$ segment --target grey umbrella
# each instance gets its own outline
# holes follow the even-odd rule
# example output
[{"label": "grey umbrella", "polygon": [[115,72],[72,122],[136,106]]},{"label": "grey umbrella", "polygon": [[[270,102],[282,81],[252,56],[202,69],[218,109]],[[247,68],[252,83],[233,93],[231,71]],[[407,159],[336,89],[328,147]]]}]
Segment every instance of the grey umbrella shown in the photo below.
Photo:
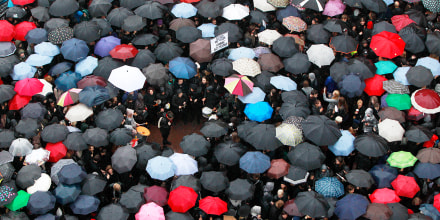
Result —
[{"label": "grey umbrella", "polygon": [[359,75],[360,74],[349,74],[342,77],[342,81],[338,82],[338,86],[340,89],[341,94],[342,94],[350,98],[360,96],[365,88],[365,81],[364,83]]},{"label": "grey umbrella", "polygon": [[2,220],[29,220],[29,217],[25,214],[27,213],[21,212],[19,212],[11,211],[3,215],[2,216]]},{"label": "grey umbrella", "polygon": [[194,217],[192,215],[187,212],[188,213],[182,213],[170,211],[168,212],[167,212],[165,216],[167,218],[165,219],[174,220],[194,220]]},{"label": "grey umbrella", "polygon": [[123,7],[127,8],[131,10],[132,10],[144,4],[145,4],[146,1],[144,0],[121,0],[120,2],[120,6]]},{"label": "grey umbrella", "polygon": [[226,193],[230,199],[237,200],[246,200],[250,198],[254,195],[255,186],[246,179],[240,179],[238,178],[231,182],[230,183],[229,187],[227,188]]},{"label": "grey umbrella", "polygon": [[214,154],[214,155],[218,162],[224,164],[228,166],[233,166],[237,164],[238,164],[240,158],[245,151],[245,149],[238,143],[237,143],[230,141],[226,141],[228,142],[223,142],[219,144],[215,147]]},{"label": "grey umbrella", "polygon": [[427,68],[423,66],[417,66],[413,67],[410,67],[410,68],[406,74],[406,77],[409,83],[417,87],[422,87],[430,84],[433,79],[433,75],[430,69]]},{"label": "grey umbrella", "polygon": [[383,107],[378,113],[378,115],[382,121],[388,118],[391,119],[399,121],[400,123],[404,123],[406,121],[405,117],[405,113],[403,111],[399,111],[399,110],[393,107]]},{"label": "grey umbrella", "polygon": [[47,111],[46,107],[41,104],[40,102],[35,102],[37,103],[30,103],[21,109],[21,114],[22,118],[32,118],[37,120],[41,120],[44,119],[45,114],[46,116]]},{"label": "grey umbrella", "polygon": [[80,23],[75,25],[74,28],[74,36],[79,39],[86,41],[88,43],[93,42],[99,39],[100,37],[101,29],[97,22],[93,21],[83,21]]},{"label": "grey umbrella", "polygon": [[275,75],[268,71],[263,71],[251,80],[254,82],[254,86],[257,87],[261,88],[263,91],[267,93],[271,91],[270,90],[274,88],[272,84],[270,82],[270,78],[274,76],[276,76]]},{"label": "grey umbrella", "polygon": [[15,138],[14,132],[10,130],[2,130],[0,133],[0,148],[8,149],[12,142]]},{"label": "grey umbrella", "polygon": [[139,34],[141,35],[136,35],[132,41],[131,41],[134,45],[145,46],[157,43],[159,39],[159,37],[155,35],[151,34]]},{"label": "grey umbrella", "polygon": [[218,5],[213,2],[205,0],[197,4],[198,14],[206,18],[214,18],[222,15],[223,11],[223,9]]},{"label": "grey umbrella", "polygon": [[406,10],[404,13],[408,15],[410,19],[416,22],[417,24],[418,25],[424,28],[427,26],[427,17],[422,11],[415,9],[408,9],[410,10]]},{"label": "grey umbrella", "polygon": [[425,50],[425,47],[424,40],[426,36],[425,30],[418,26],[414,24],[410,24],[400,30],[399,35],[404,41],[406,43],[405,46],[405,50],[407,50],[413,53],[419,53]]},{"label": "grey umbrella", "polygon": [[7,57],[13,54],[16,50],[15,44],[14,44],[11,42],[0,42],[0,57]]},{"label": "grey umbrella", "polygon": [[38,6],[36,7],[31,9],[32,16],[42,22],[45,22],[49,20],[50,19],[49,10],[48,8],[40,6]]},{"label": "grey umbrella", "polygon": [[97,115],[96,119],[96,123],[97,127],[110,131],[120,126],[124,118],[124,117],[121,111],[117,109],[107,109],[103,111],[102,111]]},{"label": "grey umbrella", "polygon": [[356,169],[348,172],[346,175],[347,182],[348,182],[358,187],[369,187],[374,184],[375,184],[375,182],[371,174],[363,170],[357,169]]},{"label": "grey umbrella", "polygon": [[203,172],[200,178],[200,181],[204,189],[216,193],[220,192],[224,190],[229,186],[229,182],[227,177],[221,172],[211,171],[207,172]]},{"label": "grey umbrella", "polygon": [[172,20],[169,25],[169,29],[176,31],[178,31],[181,27],[190,26],[195,28],[196,27],[195,23],[191,19],[181,18],[177,18],[173,20]]},{"label": "grey umbrella", "polygon": [[358,43],[353,37],[343,34],[345,35],[339,35],[331,38],[330,44],[329,44],[333,49],[334,47],[335,51],[345,53],[350,53],[357,50],[358,44]]},{"label": "grey umbrella", "polygon": [[[5,77],[12,73],[14,66],[14,65],[19,63],[19,61],[16,55],[7,56],[7,57],[0,58],[0,77]],[[0,85],[1,86],[5,84]],[[2,102],[1,99],[0,102]],[[1,94],[0,96],[1,98]]]},{"label": "grey umbrella", "polygon": [[370,78],[374,76],[377,69],[375,65],[373,64],[371,60],[361,57],[357,58],[354,58],[349,60],[348,65],[348,72],[353,73],[359,73],[363,80],[364,79]]},{"label": "grey umbrella", "polygon": [[2,103],[9,100],[13,98],[16,93],[14,90],[14,87],[11,85],[4,84],[0,85],[0,103]]},{"label": "grey umbrella", "polygon": [[18,134],[19,136],[23,136],[26,138],[31,138],[37,135],[38,132],[40,127],[37,121],[37,120],[30,118],[24,118],[26,119],[21,119],[15,128],[15,130]]},{"label": "grey umbrella", "polygon": [[362,9],[363,8],[362,4],[362,0],[344,0],[343,2],[347,5],[351,7],[358,8]]},{"label": "grey umbrella", "polygon": [[245,140],[257,149],[260,150],[274,150],[283,145],[282,144],[275,136],[276,135],[275,126],[271,124],[258,124],[250,129]]},{"label": "grey umbrella", "polygon": [[185,26],[180,28],[176,31],[176,39],[184,43],[191,43],[197,40],[197,39],[202,38],[202,34],[200,30],[194,27],[189,26]]},{"label": "grey umbrella", "polygon": [[120,8],[115,8],[111,10],[107,17],[107,19],[111,25],[115,26],[120,28],[122,25],[126,17],[130,16],[135,14],[130,10],[126,8],[122,7],[118,7]]},{"label": "grey umbrella", "polygon": [[194,133],[192,133],[192,134],[184,136],[181,142],[180,141],[180,146],[182,149],[184,153],[197,157],[200,156],[204,155],[209,152],[208,151],[211,145],[209,141],[208,141],[201,135]]},{"label": "grey umbrella", "polygon": [[250,129],[258,124],[256,121],[242,121],[237,127],[237,132],[239,136],[239,137],[244,139],[248,136]]},{"label": "grey umbrella", "polygon": [[331,145],[337,142],[337,141],[342,135],[335,121],[331,120],[325,116],[321,115],[318,116],[312,115],[308,117],[302,123],[303,132],[305,137],[310,140],[318,146]]},{"label": "grey umbrella", "polygon": [[69,40],[69,39],[73,38],[74,34],[74,32],[72,28],[68,27],[59,27],[61,28],[57,28],[54,30],[50,31],[48,35],[48,39],[51,43],[56,44],[61,44],[65,41]]},{"label": "grey umbrella", "polygon": [[290,103],[286,102],[282,104],[280,109],[279,112],[284,121],[285,120],[289,117],[293,116],[305,118],[309,115],[310,115],[311,112],[307,104],[308,103]]},{"label": "grey umbrella", "polygon": [[379,13],[386,12],[387,10],[387,6],[385,2],[381,0],[363,0],[362,3],[363,6],[367,9],[374,12]]},{"label": "grey umbrella", "polygon": [[128,213],[118,204],[110,204],[101,208],[98,214],[97,219],[98,220],[117,220],[126,219],[129,217],[129,213]]},{"label": "grey umbrella", "polygon": [[143,74],[146,76],[146,80],[149,84],[154,85],[160,86],[166,83],[169,79],[168,70],[160,63],[153,63],[142,69]]},{"label": "grey umbrella", "polygon": [[408,210],[409,209],[400,203],[389,203],[387,204],[386,204],[391,210],[393,213],[389,219],[392,220],[408,219],[409,217]]},{"label": "grey umbrella", "polygon": [[232,43],[240,41],[243,37],[243,33],[241,28],[237,25],[233,23],[222,23],[222,24],[216,27],[214,32],[216,36],[220,35],[224,33],[228,32],[228,41]]},{"label": "grey umbrella", "polygon": [[130,213],[134,213],[138,212],[141,205],[145,203],[142,193],[132,190],[128,190],[128,191],[122,194],[120,199],[119,204],[124,208]]},{"label": "grey umbrella", "polygon": [[294,55],[288,58],[283,59],[284,69],[287,71],[293,74],[298,74],[307,73],[311,65],[306,54],[300,53],[295,53]]},{"label": "grey umbrella", "polygon": [[50,192],[49,191],[45,192],[41,191],[38,191],[30,195],[27,205],[27,209],[33,214],[44,214],[48,212],[54,208],[55,207],[56,199],[54,195]]},{"label": "grey umbrella", "polygon": [[85,141],[88,145],[93,145],[91,146],[99,147],[108,145],[108,139],[107,141],[108,133],[106,130],[99,128],[90,128],[86,130],[83,135],[82,135]]},{"label": "grey umbrella", "polygon": [[67,19],[56,18],[52,18],[50,19],[44,23],[44,27],[48,32],[52,32],[51,31],[61,27],[69,27],[69,21],[65,20]]},{"label": "grey umbrella", "polygon": [[75,163],[71,164],[69,164],[62,167],[62,169],[58,172],[57,176],[58,176],[59,183],[71,185],[74,184],[81,183],[83,179],[87,176],[86,172],[84,171],[82,167]]},{"label": "grey umbrella", "polygon": [[395,26],[386,21],[383,21],[376,23],[373,28],[372,35],[374,35],[378,34],[383,31],[389,31],[387,32],[397,33]]},{"label": "grey umbrella", "polygon": [[96,17],[107,16],[108,11],[109,11],[112,6],[111,2],[107,0],[94,0],[89,6],[88,8],[89,12],[92,17]]},{"label": "grey umbrella", "polygon": [[298,52],[298,46],[295,42],[294,38],[290,37],[281,37],[279,38],[273,42],[272,49],[272,51],[281,57],[285,58],[287,57],[291,57],[296,53]]},{"label": "grey umbrella", "polygon": [[126,31],[132,32],[134,31],[138,31],[145,27],[147,25],[145,19],[138,15],[131,15],[124,19],[123,23],[121,28]]},{"label": "grey umbrella", "polygon": [[153,20],[158,19],[163,17],[165,9],[166,10],[167,10],[166,6],[154,1],[146,1],[143,5],[139,7],[134,11],[135,13],[136,14],[142,17],[147,18]]},{"label": "grey umbrella", "polygon": [[367,133],[369,134],[364,134],[356,137],[354,143],[355,148],[361,153],[367,156],[374,157],[378,157],[382,156],[388,152],[389,148],[387,144],[387,141],[382,137],[376,134],[372,133]]},{"label": "grey umbrella", "polygon": [[67,138],[63,142],[63,143],[69,150],[80,151],[84,150],[88,148],[88,146],[83,137],[82,133],[78,132],[74,132],[69,134],[68,134]]},{"label": "grey umbrella", "polygon": [[112,143],[117,146],[121,145],[125,145],[129,143],[133,138],[132,132],[130,129],[126,128],[118,128],[116,129],[110,133],[109,140]]},{"label": "grey umbrella", "polygon": [[182,175],[172,181],[171,188],[171,190],[173,190],[180,186],[184,186],[192,188],[196,192],[200,192],[201,190],[201,185],[200,180],[192,175]]},{"label": "grey umbrella", "polygon": [[110,98],[112,98],[116,97],[119,93],[120,89],[119,91],[119,88],[115,87],[112,83],[108,82],[107,81],[107,86],[104,88],[108,91]]},{"label": "grey umbrella", "polygon": [[59,142],[65,140],[69,132],[66,126],[61,124],[52,124],[47,126],[42,130],[41,137],[43,141],[53,143]]},{"label": "grey umbrella", "polygon": [[281,99],[282,97],[283,102],[294,103],[292,104],[301,103],[308,103],[308,97],[306,97],[304,93],[300,91],[294,90],[293,91],[283,92],[281,95]]},{"label": "grey umbrella", "polygon": [[330,36],[330,32],[324,29],[324,25],[322,24],[315,24],[308,28],[306,36],[307,40],[314,42],[312,43],[321,44],[326,44],[329,42]]},{"label": "grey umbrella", "polygon": [[405,137],[410,141],[417,143],[422,143],[430,140],[433,135],[433,134],[430,130],[425,127],[424,127],[417,125],[412,125],[407,129],[405,133]]},{"label": "grey umbrella", "polygon": [[232,74],[233,73],[233,69],[232,60],[231,60],[224,58],[218,58],[220,59],[215,59],[211,64],[211,70],[215,75],[224,76],[228,76]]},{"label": "grey umbrella", "polygon": [[334,81],[338,83],[339,82],[342,80],[343,76],[348,74],[349,72],[348,67],[348,63],[346,62],[340,61],[342,62],[335,62],[330,68],[330,75],[333,80]]},{"label": "grey umbrella", "polygon": [[54,164],[51,168],[50,172],[51,178],[54,183],[58,185],[59,183],[58,174],[62,168],[66,165],[72,164],[76,164],[76,162],[71,159],[60,159],[59,161]]},{"label": "grey umbrella", "polygon": [[20,188],[25,189],[30,186],[34,185],[35,181],[41,177],[41,168],[38,166],[34,164],[29,164],[31,165],[24,166],[18,171],[16,179],[16,183]]},{"label": "grey umbrella", "polygon": [[56,0],[49,8],[49,13],[53,16],[59,17],[62,16],[67,16],[72,14],[76,12],[79,8],[79,4],[77,1],[73,0]]},{"label": "grey umbrella", "polygon": [[11,7],[6,10],[6,17],[9,18],[13,18],[18,19],[22,18],[27,14],[25,10],[23,8],[14,6],[15,7]]},{"label": "grey umbrella", "polygon": [[291,3],[291,4],[296,5],[298,5],[302,7],[314,10],[319,12],[322,11],[323,11],[325,4],[325,0],[292,0]]},{"label": "grey umbrella", "polygon": [[155,54],[157,59],[164,62],[167,62],[173,59],[174,58],[178,57],[183,53],[183,49],[177,44],[173,42],[167,42],[163,43],[160,43],[156,48],[154,51],[154,55]]},{"label": "grey umbrella", "polygon": [[110,75],[112,70],[122,66],[124,65],[123,63],[108,56],[103,58],[98,61],[98,65],[93,71],[93,75],[100,76],[106,79],[108,79]]},{"label": "grey umbrella", "polygon": [[[12,163],[8,162],[0,165],[0,173],[2,174],[3,182],[7,182],[11,180],[13,175],[14,175],[15,171],[15,169]],[[8,151],[4,151],[2,152],[6,152]]]},{"label": "grey umbrella", "polygon": [[289,152],[287,156],[292,165],[300,167],[310,171],[311,170],[315,169],[320,168],[326,157],[323,153],[320,148],[314,145],[304,142],[305,143],[298,144],[293,150]]},{"label": "grey umbrella", "polygon": [[137,68],[142,69],[146,67],[150,64],[155,63],[156,59],[156,57],[150,50],[146,49],[141,49],[143,50],[139,50],[132,62],[131,65],[132,66],[139,67]]},{"label": "grey umbrella", "polygon": [[6,151],[0,151],[0,165],[2,165],[8,163],[13,162],[14,158],[14,157],[10,152]]},{"label": "grey umbrella", "polygon": [[111,158],[112,164],[113,169],[119,173],[123,173],[131,171],[131,170],[136,163],[137,161],[136,151],[137,150],[133,149],[130,145],[118,148]]},{"label": "grey umbrella", "polygon": [[96,18],[94,18],[90,21],[94,21],[97,22],[100,27],[102,31],[101,32],[101,37],[108,36],[113,30],[110,23],[106,20],[108,19]]},{"label": "grey umbrella", "polygon": [[146,167],[148,162],[150,159],[160,155],[160,148],[152,144],[144,144],[140,146],[136,146],[136,151],[137,159],[136,168],[138,168],[140,170],[145,170]]},{"label": "grey umbrella", "polygon": [[36,44],[40,44],[38,43],[44,42],[48,40],[48,34],[46,30],[42,28],[34,28],[36,29],[29,30],[25,37],[25,38],[28,42],[29,43]]},{"label": "grey umbrella", "polygon": [[315,218],[328,217],[328,211],[330,207],[327,201],[323,196],[313,191],[308,191],[304,192],[300,192],[295,198],[295,202],[298,208],[298,209],[302,214],[310,216],[311,218]]},{"label": "grey umbrella", "polygon": [[222,8],[223,8],[231,4],[235,4],[236,2],[236,0],[215,0],[214,2]]},{"label": "grey umbrella", "polygon": [[427,38],[426,39],[425,44],[429,52],[433,54],[440,55],[440,33],[438,32],[435,32],[427,34]]},{"label": "grey umbrella", "polygon": [[410,92],[408,86],[404,85],[401,83],[397,81],[393,80],[388,80],[383,82],[383,89],[387,92],[393,94],[410,94]]},{"label": "grey umbrella", "polygon": [[330,19],[332,20],[327,20],[322,24],[324,24],[323,28],[328,31],[330,32],[343,33],[345,29],[349,28],[348,27],[345,23],[338,19]]},{"label": "grey umbrella", "polygon": [[68,71],[71,70],[71,69],[73,65],[72,63],[66,61],[58,63],[52,67],[51,68],[49,71],[49,75],[53,76],[60,75],[60,74]]},{"label": "grey umbrella", "polygon": [[203,127],[200,130],[201,133],[206,137],[220,137],[226,134],[227,134],[228,130],[227,124],[221,121],[207,121],[209,122],[205,122]]},{"label": "grey umbrella", "polygon": [[107,184],[107,181],[102,177],[96,174],[88,174],[84,181],[82,183],[82,194],[87,195],[94,195],[98,193],[102,192]]},{"label": "grey umbrella", "polygon": [[265,13],[258,10],[252,10],[250,13],[251,18],[250,21],[251,23],[255,23],[258,24],[263,25],[264,22],[268,23],[269,21],[266,14]]}]

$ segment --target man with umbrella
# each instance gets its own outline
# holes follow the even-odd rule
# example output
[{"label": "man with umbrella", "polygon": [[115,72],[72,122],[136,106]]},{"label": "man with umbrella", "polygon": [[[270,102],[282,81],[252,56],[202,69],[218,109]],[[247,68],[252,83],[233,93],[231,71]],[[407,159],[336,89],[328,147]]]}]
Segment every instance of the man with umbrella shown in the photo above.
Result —
[{"label": "man with umbrella", "polygon": [[158,125],[163,141],[163,146],[169,145],[172,143],[168,141],[168,138],[171,128],[174,117],[174,113],[171,111],[169,111],[165,113],[159,118]]}]

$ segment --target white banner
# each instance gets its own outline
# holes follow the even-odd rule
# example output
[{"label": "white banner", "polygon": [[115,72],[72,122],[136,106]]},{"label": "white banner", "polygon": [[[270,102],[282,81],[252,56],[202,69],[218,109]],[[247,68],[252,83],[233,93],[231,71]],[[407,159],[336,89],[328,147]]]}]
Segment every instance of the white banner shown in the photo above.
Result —
[{"label": "white banner", "polygon": [[228,32],[222,34],[217,36],[218,37],[213,38],[210,40],[211,46],[211,53],[214,53],[224,48],[228,47]]}]

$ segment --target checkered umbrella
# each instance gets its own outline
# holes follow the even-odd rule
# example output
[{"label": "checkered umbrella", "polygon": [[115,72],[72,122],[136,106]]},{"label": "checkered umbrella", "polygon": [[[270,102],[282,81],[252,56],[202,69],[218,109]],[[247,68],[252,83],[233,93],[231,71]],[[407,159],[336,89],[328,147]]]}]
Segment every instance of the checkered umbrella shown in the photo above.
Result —
[{"label": "checkered umbrella", "polygon": [[335,177],[324,177],[315,182],[315,191],[324,196],[325,197],[332,197],[337,198],[343,195],[344,195],[344,185]]},{"label": "checkered umbrella", "polygon": [[397,81],[393,80],[388,80],[383,82],[383,89],[389,93],[394,94],[409,94],[410,92],[408,87]]}]

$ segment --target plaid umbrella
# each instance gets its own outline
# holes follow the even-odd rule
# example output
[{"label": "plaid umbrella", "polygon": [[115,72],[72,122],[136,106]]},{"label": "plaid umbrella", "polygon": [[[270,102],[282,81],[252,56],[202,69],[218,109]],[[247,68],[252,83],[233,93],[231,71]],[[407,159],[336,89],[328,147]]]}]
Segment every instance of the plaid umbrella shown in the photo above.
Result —
[{"label": "plaid umbrella", "polygon": [[389,93],[394,94],[409,94],[410,92],[408,87],[404,85],[397,81],[393,80],[389,80],[387,81],[383,81],[383,89]]},{"label": "plaid umbrella", "polygon": [[296,125],[285,123],[280,124],[276,129],[276,137],[283,145],[294,146],[298,145],[299,143],[303,142],[303,139],[302,130],[301,130],[295,126]]},{"label": "plaid umbrella", "polygon": [[345,194],[344,189],[344,185],[335,177],[324,177],[315,182],[315,191],[324,196],[325,197],[332,197],[336,198],[340,197]]},{"label": "plaid umbrella", "polygon": [[394,152],[388,157],[387,161],[392,167],[403,168],[414,166],[415,163],[418,159],[409,152],[403,151],[397,151],[399,152]]},{"label": "plaid umbrella", "polygon": [[307,25],[301,18],[293,16],[291,16],[283,18],[283,22],[282,23],[286,28],[292,32],[294,31],[297,32],[301,32],[306,30],[307,29]]}]

